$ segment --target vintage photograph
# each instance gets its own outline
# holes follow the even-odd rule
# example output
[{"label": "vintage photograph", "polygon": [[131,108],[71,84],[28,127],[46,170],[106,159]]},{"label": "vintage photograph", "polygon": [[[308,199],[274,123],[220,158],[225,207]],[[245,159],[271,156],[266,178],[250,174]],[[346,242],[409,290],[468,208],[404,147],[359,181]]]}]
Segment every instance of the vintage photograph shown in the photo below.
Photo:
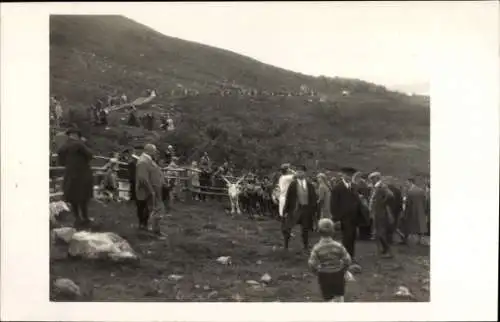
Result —
[{"label": "vintage photograph", "polygon": [[[300,24],[298,11],[262,11],[264,20],[231,6],[178,5],[162,13],[127,15],[50,15],[50,127],[50,295],[50,302],[430,302],[430,113],[429,78],[424,56],[424,42],[417,28],[391,6],[375,6],[366,11],[356,7],[326,7],[312,24]],[[197,20],[194,24],[189,13],[198,10]]]}]

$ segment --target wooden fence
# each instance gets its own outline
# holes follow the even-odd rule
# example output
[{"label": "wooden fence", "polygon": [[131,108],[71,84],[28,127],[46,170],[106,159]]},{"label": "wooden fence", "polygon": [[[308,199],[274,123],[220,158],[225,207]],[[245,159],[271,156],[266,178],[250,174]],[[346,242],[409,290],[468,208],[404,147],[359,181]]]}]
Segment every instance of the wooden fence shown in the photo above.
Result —
[{"label": "wooden fence", "polygon": [[[184,199],[189,198],[188,194],[195,192],[201,194],[212,196],[227,196],[227,188],[224,188],[212,186],[193,186],[190,182],[190,178],[188,175],[189,168],[185,167],[171,168],[166,167],[162,169],[166,179],[175,179],[176,183],[174,188],[175,192],[184,194]],[[63,180],[64,166],[52,166],[49,171],[49,191],[51,200],[56,200],[62,197],[63,194],[61,185]],[[101,183],[105,175],[106,166],[94,166],[92,167],[94,179],[94,197],[97,197],[102,191]],[[119,177],[118,180],[118,190],[119,196],[128,197],[130,190],[129,180],[127,178]],[[110,158],[98,156],[94,158],[99,159],[110,160]],[[167,172],[177,172],[176,176],[167,175]],[[237,177],[226,176],[229,179],[237,180]],[[124,164],[123,162],[119,162],[119,164]]]}]

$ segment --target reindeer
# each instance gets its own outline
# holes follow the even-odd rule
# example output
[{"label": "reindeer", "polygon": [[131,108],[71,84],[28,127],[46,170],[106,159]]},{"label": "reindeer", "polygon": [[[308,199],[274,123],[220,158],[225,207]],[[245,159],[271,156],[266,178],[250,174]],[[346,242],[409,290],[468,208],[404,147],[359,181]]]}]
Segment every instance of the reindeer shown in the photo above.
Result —
[{"label": "reindeer", "polygon": [[241,214],[240,204],[239,203],[239,199],[241,192],[241,188],[240,184],[244,178],[244,176],[238,179],[235,183],[231,183],[225,176],[221,175],[222,179],[226,182],[228,189],[228,194],[230,202],[231,208],[231,214],[238,213],[236,214]]}]

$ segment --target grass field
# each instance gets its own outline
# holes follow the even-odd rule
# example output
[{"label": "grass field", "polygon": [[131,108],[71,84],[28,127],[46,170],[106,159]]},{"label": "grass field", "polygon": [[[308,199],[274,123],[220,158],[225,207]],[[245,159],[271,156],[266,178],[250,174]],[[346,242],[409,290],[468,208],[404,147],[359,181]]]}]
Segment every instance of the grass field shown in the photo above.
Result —
[{"label": "grass field", "polygon": [[[242,216],[232,217],[225,212],[226,204],[213,201],[202,204],[190,202],[175,204],[170,216],[165,220],[163,230],[169,234],[167,240],[157,240],[137,235],[136,230],[135,206],[131,203],[105,204],[92,201],[90,210],[96,221],[96,230],[116,232],[129,241],[131,245],[141,256],[140,264],[133,266],[69,259],[58,249],[51,250],[50,271],[52,279],[60,277],[70,278],[80,287],[84,295],[82,300],[95,301],[211,301],[296,302],[321,300],[315,277],[307,269],[307,256],[302,250],[299,231],[293,239],[288,254],[281,249],[282,242],[278,222],[270,219],[254,221]],[[422,246],[396,246],[394,259],[377,259],[375,243],[360,240],[357,244],[358,261],[362,268],[362,273],[356,276],[357,281],[348,283],[346,301],[367,302],[408,301],[393,296],[399,286],[407,286],[415,297],[412,301],[429,301],[429,248]],[[267,272],[273,279],[267,286],[256,287],[246,284],[247,280],[259,280]],[[220,256],[232,256],[232,265],[226,266],[215,261]],[[168,277],[172,274],[183,275],[179,281],[171,281]],[[70,221],[72,216],[66,216],[62,222]],[[316,242],[318,236],[313,236],[312,241]],[[57,300],[52,293],[51,300]]]}]

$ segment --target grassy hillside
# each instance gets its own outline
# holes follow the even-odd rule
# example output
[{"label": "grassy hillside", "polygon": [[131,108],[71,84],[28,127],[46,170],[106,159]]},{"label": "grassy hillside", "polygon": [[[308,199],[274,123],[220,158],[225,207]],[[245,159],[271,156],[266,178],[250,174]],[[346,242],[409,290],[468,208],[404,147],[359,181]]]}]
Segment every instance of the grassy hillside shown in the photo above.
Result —
[{"label": "grassy hillside", "polygon": [[[321,166],[352,166],[367,170],[377,169],[396,175],[429,174],[429,100],[419,96],[410,97],[387,90],[383,87],[357,80],[308,76],[267,65],[250,58],[227,51],[166,36],[126,18],[118,16],[52,16],[50,25],[51,93],[65,98],[65,105],[72,108],[74,117],[83,126],[93,148],[101,153],[132,143],[134,137],[152,137],[161,145],[174,143],[187,162],[204,148],[216,159],[229,157],[240,167],[260,166],[268,168],[284,161],[319,160]],[[84,110],[97,96],[116,90],[133,98],[143,95],[147,88],[156,88],[159,95],[156,102],[172,108],[178,128],[175,134],[167,137],[124,126],[119,112],[111,118],[112,129],[108,131],[86,127]],[[330,99],[326,102],[299,97],[242,96],[238,97],[223,97],[210,94],[224,79],[245,87],[271,91],[297,91],[303,83]],[[169,93],[180,85],[200,91],[199,96],[180,98],[171,97]],[[351,96],[341,97],[342,90],[350,90]]]}]

